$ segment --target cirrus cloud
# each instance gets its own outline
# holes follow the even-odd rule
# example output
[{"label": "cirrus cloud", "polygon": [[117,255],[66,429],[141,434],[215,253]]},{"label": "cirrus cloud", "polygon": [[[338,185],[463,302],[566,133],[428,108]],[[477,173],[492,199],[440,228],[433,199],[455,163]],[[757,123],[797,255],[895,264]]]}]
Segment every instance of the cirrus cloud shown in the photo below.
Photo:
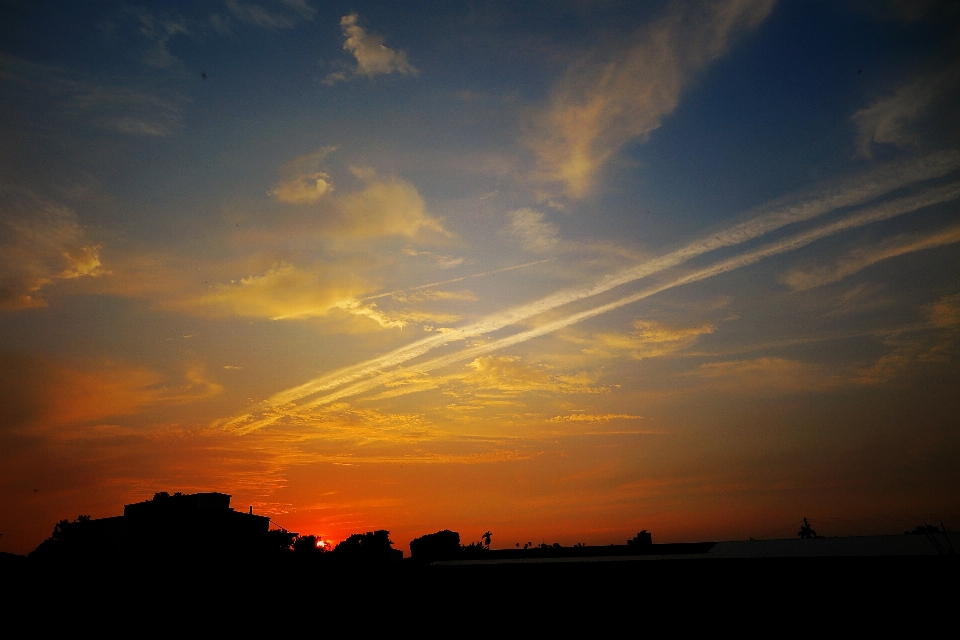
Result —
[{"label": "cirrus cloud", "polygon": [[727,0],[722,2],[705,2],[695,5],[673,3],[665,16],[637,34],[628,48],[606,52],[602,61],[581,63],[571,68],[554,90],[546,106],[535,122],[534,133],[526,142],[538,159],[537,178],[548,183],[558,183],[569,198],[580,199],[591,193],[598,172],[626,143],[638,138],[643,139],[660,126],[664,118],[677,108],[682,92],[704,68],[726,53],[738,35],[757,27],[771,11],[774,0]]}]

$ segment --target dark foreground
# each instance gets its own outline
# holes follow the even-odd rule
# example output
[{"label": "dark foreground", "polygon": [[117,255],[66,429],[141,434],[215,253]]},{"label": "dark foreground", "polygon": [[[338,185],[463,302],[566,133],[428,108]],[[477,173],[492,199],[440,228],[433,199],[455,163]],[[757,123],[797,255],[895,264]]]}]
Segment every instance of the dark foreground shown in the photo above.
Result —
[{"label": "dark foreground", "polygon": [[634,633],[667,628],[680,632],[689,628],[765,629],[766,633],[799,632],[815,621],[831,620],[831,629],[912,628],[912,634],[955,619],[960,564],[955,557],[902,557],[685,560],[438,566],[417,565],[406,561],[384,566],[350,567],[263,566],[150,564],[108,567],[36,567],[25,564],[5,567],[2,577],[2,617],[6,625],[16,621],[38,630],[80,628],[147,633],[163,628],[215,628],[221,630],[310,629],[314,632],[417,629],[455,635],[474,630],[553,630],[629,628]]}]

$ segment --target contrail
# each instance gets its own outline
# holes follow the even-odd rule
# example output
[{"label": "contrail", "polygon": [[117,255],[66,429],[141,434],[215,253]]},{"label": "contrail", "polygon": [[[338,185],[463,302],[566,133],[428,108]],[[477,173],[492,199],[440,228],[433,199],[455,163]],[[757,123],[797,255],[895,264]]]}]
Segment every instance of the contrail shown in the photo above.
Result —
[{"label": "contrail", "polygon": [[[487,343],[464,349],[420,363],[411,368],[382,372],[376,377],[346,385],[333,392],[297,406],[296,410],[303,410],[331,403],[339,399],[359,394],[408,376],[412,373],[425,373],[465,360],[476,358],[550,333],[644,299],[666,290],[702,280],[756,263],[765,258],[795,250],[821,239],[846,230],[885,220],[936,204],[957,199],[960,195],[960,181],[921,194],[892,201],[849,215],[842,219],[789,237],[678,277],[665,283],[653,286],[611,302],[557,319],[525,331]],[[242,416],[228,423],[242,432],[248,432],[269,424],[288,412],[273,405],[280,410],[252,422],[250,415]]]},{"label": "contrail", "polygon": [[540,260],[489,271],[482,273],[468,275],[443,281],[411,287],[394,291],[372,295],[357,299],[360,302],[371,300],[394,295],[401,293],[439,286],[462,281],[473,278],[477,278],[531,266],[555,260],[557,258],[547,258],[549,259]]},{"label": "contrail", "polygon": [[897,200],[764,246],[681,276],[665,283],[653,286],[611,302],[557,319],[525,331],[430,360],[407,369],[384,373],[377,377],[357,383],[302,405],[304,409],[329,403],[341,398],[358,394],[413,373],[425,373],[461,361],[476,358],[547,334],[634,303],[666,290],[705,279],[754,264],[765,258],[795,250],[821,239],[849,229],[863,226],[905,214],[930,205],[960,198],[960,182],[921,195]]},{"label": "contrail", "polygon": [[512,308],[451,331],[434,334],[372,359],[340,369],[274,395],[265,402],[274,406],[286,404],[346,384],[383,369],[398,365],[455,341],[492,332],[569,303],[591,297],[681,264],[713,250],[740,244],[792,224],[810,220],[841,208],[864,204],[892,191],[920,181],[945,175],[957,169],[960,153],[950,152],[931,156],[914,163],[889,165],[848,185],[832,189],[819,198],[777,208],[664,255],[644,262],[605,278],[591,287],[562,290],[533,302]]}]

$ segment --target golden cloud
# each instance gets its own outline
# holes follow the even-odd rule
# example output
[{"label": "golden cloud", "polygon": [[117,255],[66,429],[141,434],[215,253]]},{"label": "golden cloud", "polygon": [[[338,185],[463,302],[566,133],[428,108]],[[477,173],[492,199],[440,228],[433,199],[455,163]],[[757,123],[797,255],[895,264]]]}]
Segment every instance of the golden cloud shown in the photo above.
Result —
[{"label": "golden cloud", "polygon": [[794,269],[782,276],[780,280],[795,290],[806,290],[839,281],[872,265],[882,261],[915,252],[960,242],[960,226],[955,226],[921,237],[905,234],[887,239],[876,245],[855,249],[846,256],[831,264],[820,266],[810,269]]},{"label": "golden cloud", "polygon": [[550,422],[575,422],[598,423],[604,423],[619,419],[634,420],[643,418],[641,416],[626,414],[572,414],[568,415],[559,415],[549,419]]},{"label": "golden cloud", "polygon": [[262,274],[249,276],[236,281],[215,286],[210,293],[185,300],[181,306],[217,315],[236,315],[280,319],[296,317],[324,316],[340,302],[364,290],[364,285],[357,276],[347,269],[339,269],[331,265],[319,265],[305,269],[289,264],[279,264]]},{"label": "golden cloud", "polygon": [[549,183],[560,183],[568,197],[580,200],[590,192],[597,173],[628,141],[646,136],[659,127],[664,117],[674,111],[679,103],[681,92],[703,68],[724,54],[739,33],[755,28],[765,19],[774,4],[773,0],[728,0],[701,3],[692,8],[686,4],[672,4],[670,12],[630,40],[635,44],[626,49],[608,52],[604,62],[581,63],[571,69],[557,86],[535,125],[536,134],[526,140],[539,161],[539,178]]},{"label": "golden cloud", "polygon": [[544,213],[528,208],[521,208],[510,213],[510,220],[509,233],[520,241],[521,245],[528,251],[542,253],[549,251],[559,245],[557,225],[544,221]]},{"label": "golden cloud", "polygon": [[338,219],[334,224],[334,230],[347,236],[364,238],[393,235],[412,237],[422,230],[432,231],[449,236],[438,220],[426,214],[424,201],[412,184],[398,178],[382,178],[370,169],[353,168],[353,173],[367,183],[362,190],[341,197],[337,204]]},{"label": "golden cloud", "polygon": [[325,196],[333,192],[334,186],[329,174],[321,170],[320,166],[325,157],[336,150],[337,146],[325,146],[312,153],[297,157],[285,164],[281,169],[282,180],[270,193],[279,201],[291,204],[311,204],[315,203]]},{"label": "golden cloud", "polygon": [[[383,36],[369,32],[358,24],[359,16],[355,13],[342,17],[340,24],[346,40],[342,47],[356,58],[356,66],[349,71],[354,76],[364,76],[371,78],[377,75],[396,73],[403,75],[416,75],[420,72],[408,62],[405,52],[393,50],[384,44],[385,40]],[[324,81],[328,84],[347,79],[347,74],[341,71],[330,74]]]},{"label": "golden cloud", "polygon": [[730,393],[760,395],[773,395],[803,391],[821,391],[849,383],[848,379],[842,375],[832,374],[820,365],[775,357],[766,357],[749,360],[729,361],[704,364],[694,370],[693,375],[697,376],[710,388]]},{"label": "golden cloud", "polygon": [[608,333],[598,334],[589,340],[584,352],[597,355],[618,355],[625,352],[635,359],[669,356],[679,352],[696,342],[701,335],[714,333],[714,325],[703,325],[695,327],[672,327],[656,321],[635,320],[633,323],[634,331],[628,334],[618,334]]},{"label": "golden cloud", "polygon": [[46,306],[40,290],[58,281],[101,275],[100,246],[90,241],[73,211],[66,207],[28,195],[20,197],[5,192],[3,206],[0,210],[0,310],[14,310]]},{"label": "golden cloud", "polygon": [[5,427],[47,430],[76,425],[85,425],[112,417],[136,415],[152,407],[178,405],[201,400],[221,393],[223,387],[207,379],[203,367],[196,366],[186,369],[181,380],[173,380],[149,368],[109,362],[90,363],[82,367],[39,357],[20,354],[2,353],[0,357],[0,416]]}]

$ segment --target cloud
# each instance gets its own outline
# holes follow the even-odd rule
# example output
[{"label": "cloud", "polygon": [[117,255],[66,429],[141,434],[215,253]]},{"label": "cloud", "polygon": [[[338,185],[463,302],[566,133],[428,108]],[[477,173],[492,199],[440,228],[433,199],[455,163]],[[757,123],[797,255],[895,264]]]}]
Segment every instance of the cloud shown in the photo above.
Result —
[{"label": "cloud", "polygon": [[[370,390],[405,375],[402,369],[387,370],[452,342],[496,331],[575,301],[587,299],[617,287],[679,265],[718,248],[738,245],[780,228],[817,217],[834,210],[872,200],[892,189],[930,175],[942,175],[950,171],[954,156],[941,154],[938,160],[927,158],[916,164],[892,165],[867,180],[860,180],[812,199],[773,208],[750,219],[662,256],[651,259],[610,276],[588,288],[563,290],[530,303],[509,309],[448,332],[433,335],[369,360],[340,369],[279,393],[267,400],[259,417],[249,413],[230,421],[231,426],[246,430],[257,429],[276,420],[275,410],[313,396],[304,406],[320,405]],[[416,370],[426,372],[460,361],[478,357],[545,335],[671,289],[757,263],[766,258],[798,249],[818,240],[846,230],[888,219],[960,197],[960,183],[954,183],[862,209],[833,222],[796,234],[599,306],[559,318],[509,336],[470,347],[418,364]],[[899,167],[900,171],[887,171],[892,167]]]},{"label": "cloud", "polygon": [[447,269],[462,265],[466,260],[462,257],[457,257],[437,254],[427,251],[419,251],[407,248],[403,250],[404,254],[415,257],[425,257],[435,262],[441,269]]},{"label": "cloud", "polygon": [[77,74],[58,67],[37,64],[12,56],[0,53],[0,77],[18,84],[24,91],[40,91],[58,116],[79,116],[101,128],[130,135],[155,137],[171,135],[179,126],[182,108],[190,99],[176,91],[143,83],[135,86],[118,86],[97,80],[78,78]]},{"label": "cloud", "polygon": [[945,328],[954,327],[960,324],[960,294],[953,294],[955,295],[946,296],[937,302],[929,306],[927,310],[930,323],[933,327],[940,328]]},{"label": "cloud", "polygon": [[353,173],[366,182],[364,189],[342,196],[336,203],[338,218],[330,225],[341,235],[362,238],[393,235],[413,237],[423,230],[432,231],[449,236],[438,220],[426,214],[424,200],[412,184],[398,178],[380,178],[371,169],[355,169]]},{"label": "cloud", "polygon": [[510,220],[509,233],[520,241],[525,250],[537,253],[544,253],[556,247],[558,243],[558,225],[544,221],[544,214],[529,208],[521,208],[510,213]]},{"label": "cloud", "polygon": [[65,363],[53,359],[15,353],[5,352],[0,355],[0,427],[21,431],[46,431],[92,424],[105,419],[139,414],[152,407],[186,404],[219,394],[223,390],[220,385],[207,379],[202,367],[191,367],[184,371],[181,379],[172,379],[148,368],[112,362]]},{"label": "cloud", "polygon": [[813,391],[830,389],[848,383],[844,376],[832,375],[819,365],[780,358],[766,357],[757,359],[711,363],[702,365],[692,373],[698,377],[710,388],[730,393],[767,395],[803,391]]},{"label": "cloud", "polygon": [[[414,309],[382,309],[371,303],[366,303],[356,297],[358,292],[369,290],[369,285],[360,275],[360,267],[349,262],[338,263],[315,263],[304,268],[288,263],[279,263],[262,273],[215,285],[209,291],[197,296],[174,295],[164,306],[215,316],[240,316],[266,318],[276,320],[299,319],[327,316],[339,312],[370,320],[383,329],[401,329],[411,324],[424,323],[451,323],[461,319],[458,315]],[[461,300],[470,298],[460,295],[436,295],[400,300],[410,303],[432,300],[454,299]]]},{"label": "cloud", "polygon": [[671,327],[655,321],[634,320],[634,331],[629,334],[597,334],[591,342],[593,344],[584,351],[592,354],[610,352],[629,352],[632,358],[639,359],[672,355],[695,343],[701,335],[713,333],[714,329],[713,325],[703,325],[696,327],[681,328]]},{"label": "cloud", "polygon": [[377,308],[376,303],[364,304],[355,299],[352,298],[336,302],[335,307],[353,315],[369,318],[384,328],[393,328],[402,329],[412,323],[450,323],[459,320],[460,316],[450,314],[436,313],[426,311],[408,310],[385,311]]},{"label": "cloud", "polygon": [[553,91],[546,107],[534,124],[535,134],[526,141],[536,155],[539,166],[537,177],[549,183],[560,183],[568,198],[581,199],[590,193],[598,171],[625,145],[636,138],[643,139],[660,126],[664,117],[676,109],[683,89],[709,64],[726,53],[736,36],[757,27],[772,10],[773,0],[727,0],[694,5],[673,3],[668,14],[635,35],[629,48],[605,52],[604,60],[580,63],[571,69]]},{"label": "cloud", "polygon": [[185,300],[180,303],[183,307],[215,315],[232,315],[278,319],[298,317],[302,318],[326,315],[341,302],[364,290],[365,285],[352,269],[321,263],[308,268],[301,268],[289,263],[280,263],[263,273],[216,285],[211,292]]},{"label": "cloud", "polygon": [[317,11],[304,0],[280,0],[279,4],[283,6],[281,10],[266,9],[262,5],[250,2],[241,2],[237,0],[225,0],[225,5],[232,16],[242,22],[267,29],[291,29],[303,20],[312,20]]},{"label": "cloud", "polygon": [[885,344],[892,348],[890,352],[857,372],[856,382],[869,385],[886,383],[907,373],[928,372],[935,363],[945,364],[956,356],[956,346],[960,335],[960,294],[952,294],[944,297],[923,309],[928,322],[921,325],[888,332],[883,336]]},{"label": "cloud", "polygon": [[325,146],[312,153],[297,157],[285,164],[281,170],[282,180],[270,193],[279,201],[291,204],[312,204],[334,191],[334,186],[328,174],[320,170],[320,164],[326,156],[335,151],[338,146]]},{"label": "cloud", "polygon": [[856,249],[843,258],[831,264],[805,270],[795,269],[783,275],[780,280],[795,290],[805,290],[836,282],[879,262],[914,252],[960,242],[960,226],[954,226],[923,237],[910,234],[905,234],[887,239],[876,245]]},{"label": "cloud", "polygon": [[449,291],[436,290],[426,289],[428,290],[415,291],[411,293],[401,292],[394,293],[391,297],[397,301],[414,303],[428,301],[458,301],[475,302],[479,298],[471,291],[467,290]]},{"label": "cloud", "polygon": [[511,266],[494,270],[426,284],[405,289],[382,293],[364,297],[360,300],[370,300],[389,296],[394,297],[400,296],[401,297],[409,295],[409,292],[413,292],[471,279],[523,268],[551,261],[555,259],[551,258]]},{"label": "cloud", "polygon": [[161,69],[167,69],[179,63],[179,59],[169,52],[168,45],[171,39],[178,34],[189,34],[186,24],[180,21],[158,19],[149,12],[142,11],[139,15],[141,25],[140,32],[155,43],[153,48],[148,51],[145,61],[150,66]]},{"label": "cloud", "polygon": [[[921,137],[917,130],[917,125],[939,107],[955,108],[955,101],[960,82],[960,62],[956,62],[942,71],[924,76],[912,83],[902,86],[889,96],[879,99],[869,106],[854,113],[852,118],[858,130],[858,154],[863,157],[872,158],[874,146],[886,144],[902,148],[920,144]],[[951,128],[958,114],[953,110],[948,116]]]},{"label": "cloud", "polygon": [[58,281],[101,275],[100,246],[90,240],[73,211],[66,207],[28,195],[17,195],[7,192],[0,210],[0,310],[12,310],[46,306],[41,290]]},{"label": "cloud", "polygon": [[[346,38],[343,48],[354,56],[358,64],[348,71],[354,77],[363,76],[371,78],[377,75],[396,73],[403,75],[418,75],[419,71],[408,62],[405,52],[392,50],[386,46],[384,37],[367,31],[358,24],[359,16],[355,13],[343,16],[340,23],[343,33]],[[348,75],[344,72],[336,72],[329,75],[326,80],[328,84],[347,79]]]},{"label": "cloud", "polygon": [[550,422],[576,422],[599,423],[604,423],[619,419],[632,420],[642,419],[642,416],[626,414],[573,414],[569,415],[559,415],[549,419]]}]

